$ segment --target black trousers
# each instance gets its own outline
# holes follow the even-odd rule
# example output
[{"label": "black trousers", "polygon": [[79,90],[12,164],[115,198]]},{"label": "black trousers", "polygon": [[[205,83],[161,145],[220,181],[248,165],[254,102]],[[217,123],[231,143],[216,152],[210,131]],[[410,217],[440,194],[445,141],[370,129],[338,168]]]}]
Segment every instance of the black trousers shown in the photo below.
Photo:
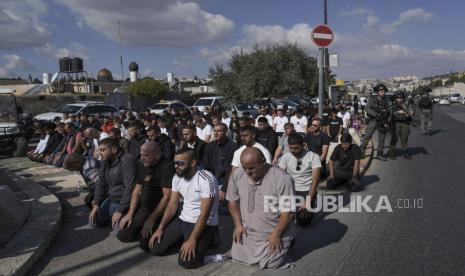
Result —
[{"label": "black trousers", "polygon": [[[149,248],[149,238],[143,238],[140,242],[140,248],[147,252],[149,252],[156,256],[160,256],[167,255],[174,247],[178,247],[189,238],[196,224],[183,221],[177,217],[175,220],[171,222],[165,230],[160,243],[155,243],[153,247]],[[197,242],[197,246],[195,252],[195,257],[189,261],[182,261],[180,253],[178,257],[178,264],[187,269],[192,269],[203,265],[205,253],[214,240],[214,234],[218,226],[212,226],[206,225]]]},{"label": "black trousers", "polygon": [[363,185],[359,181],[355,182],[351,181],[352,179],[352,171],[350,171],[339,169],[335,169],[334,175],[334,179],[331,181],[327,181],[327,188],[328,190],[332,189],[336,189],[339,186],[345,183],[348,187],[350,191],[357,192],[355,191],[360,191],[363,189]]},{"label": "black trousers", "polygon": [[[147,220],[151,213],[151,211],[147,210],[144,209],[139,207],[134,216],[132,224],[128,227],[122,230],[118,231],[117,237],[120,241],[125,242],[131,242],[139,240],[141,237],[141,231],[143,227],[146,220]],[[159,220],[154,226],[152,230],[156,229],[158,226]]]}]

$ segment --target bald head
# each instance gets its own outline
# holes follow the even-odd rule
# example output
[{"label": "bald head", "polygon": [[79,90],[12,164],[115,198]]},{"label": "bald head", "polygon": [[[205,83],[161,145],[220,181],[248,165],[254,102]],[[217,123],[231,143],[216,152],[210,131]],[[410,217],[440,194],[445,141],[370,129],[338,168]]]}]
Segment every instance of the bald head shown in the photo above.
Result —
[{"label": "bald head", "polygon": [[160,146],[155,142],[153,141],[148,141],[141,146],[140,154],[141,156],[141,160],[144,162],[144,166],[149,167],[157,164],[161,158],[162,155]]},{"label": "bald head", "polygon": [[250,148],[246,148],[242,153],[240,158],[241,164],[246,163],[251,163],[255,164],[259,163],[263,163],[265,162],[265,158],[262,152],[257,148],[253,147],[248,147]]},{"label": "bald head", "polygon": [[263,178],[267,171],[268,167],[266,164],[266,160],[264,154],[257,148],[253,147],[249,147],[244,150],[241,155],[240,159],[242,167],[245,172],[253,181],[258,182]]}]

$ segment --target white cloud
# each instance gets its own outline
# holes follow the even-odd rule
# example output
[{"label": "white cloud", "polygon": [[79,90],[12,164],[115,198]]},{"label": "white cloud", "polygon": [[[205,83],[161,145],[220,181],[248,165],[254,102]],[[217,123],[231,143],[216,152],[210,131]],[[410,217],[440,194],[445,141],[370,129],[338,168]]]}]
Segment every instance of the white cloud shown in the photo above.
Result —
[{"label": "white cloud", "polygon": [[201,9],[198,3],[192,2],[173,1],[163,0],[159,1],[147,0],[128,1],[124,0],[56,0],[56,2],[66,5],[73,12],[79,16],[78,24],[84,25],[97,31],[115,41],[119,41],[118,28],[118,21],[121,22],[121,34],[123,43],[130,45],[151,46],[187,47],[196,44],[203,44],[221,40],[231,33],[234,27],[233,21],[221,15],[210,13]]},{"label": "white cloud", "polygon": [[5,77],[11,77],[19,75],[26,72],[35,70],[35,66],[20,56],[15,54],[11,54],[13,55],[4,55],[3,58],[7,61],[4,65],[0,67],[0,76]]},{"label": "white cloud", "polygon": [[59,48],[52,44],[48,43],[42,47],[35,48],[36,52],[46,57],[53,59],[57,59],[68,56],[75,57],[79,57],[83,59],[88,61],[90,60],[91,50],[83,45],[78,43],[73,42],[69,44],[69,47],[63,48]]},{"label": "white cloud", "polygon": [[2,0],[0,7],[0,23],[2,32],[0,38],[0,50],[11,50],[44,45],[51,35],[48,29],[51,28],[44,21],[48,11],[47,5],[41,0],[28,0],[24,1],[10,0]]},{"label": "white cloud", "polygon": [[283,26],[277,25],[267,25],[263,26],[257,25],[245,25],[243,29],[244,34],[247,41],[253,44],[264,45],[268,45],[281,42],[285,42],[296,43],[300,46],[306,48],[315,47],[311,41],[311,36],[312,28],[308,24],[304,23],[299,24],[295,24],[292,28],[286,30]]},{"label": "white cloud", "polygon": [[359,7],[351,10],[339,12],[339,16],[347,16],[351,17],[358,16],[368,16],[373,14],[373,11],[369,9],[361,7]]},{"label": "white cloud", "polygon": [[250,51],[250,47],[247,43],[247,45],[243,46],[240,45],[236,46],[221,48],[213,50],[207,48],[203,48],[199,50],[199,55],[203,58],[207,58],[210,62],[215,63],[225,63],[230,59],[232,54],[235,52],[239,53],[241,52],[246,53]]},{"label": "white cloud", "polygon": [[384,24],[380,27],[380,31],[385,34],[391,34],[397,31],[401,27],[414,23],[430,22],[434,17],[434,13],[428,12],[421,8],[416,9],[412,9],[405,11],[400,14],[399,19],[393,22],[388,24]]}]

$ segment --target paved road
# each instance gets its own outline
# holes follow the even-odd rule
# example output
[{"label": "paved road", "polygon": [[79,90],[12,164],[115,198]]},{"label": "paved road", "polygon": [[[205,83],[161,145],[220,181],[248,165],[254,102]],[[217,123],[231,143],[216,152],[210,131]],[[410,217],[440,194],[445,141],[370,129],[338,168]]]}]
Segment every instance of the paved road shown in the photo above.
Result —
[{"label": "paved road", "polygon": [[[176,266],[176,255],[159,258],[150,256],[137,249],[137,244],[124,244],[117,242],[107,229],[90,230],[86,225],[87,213],[73,187],[76,183],[60,184],[63,180],[58,177],[56,182],[47,184],[62,200],[64,207],[63,229],[31,274],[52,275],[73,274],[77,275],[120,274],[143,275],[163,273],[168,274],[211,274],[234,275],[256,274],[331,275],[465,275],[465,269],[465,218],[464,214],[465,174],[463,167],[465,163],[465,108],[461,106],[437,107],[434,118],[435,132],[433,137],[420,137],[418,128],[412,131],[410,146],[413,159],[409,161],[401,158],[396,161],[383,162],[374,160],[364,179],[367,186],[366,190],[356,195],[373,196],[368,205],[374,207],[381,196],[387,196],[394,212],[367,213],[333,213],[320,215],[315,223],[309,228],[301,231],[291,255],[296,261],[296,268],[276,272],[260,271],[252,267],[246,267],[230,262],[209,264],[196,271],[183,271]],[[229,241],[230,231],[223,229],[225,244]],[[414,204],[421,204],[421,208],[412,208]]]}]

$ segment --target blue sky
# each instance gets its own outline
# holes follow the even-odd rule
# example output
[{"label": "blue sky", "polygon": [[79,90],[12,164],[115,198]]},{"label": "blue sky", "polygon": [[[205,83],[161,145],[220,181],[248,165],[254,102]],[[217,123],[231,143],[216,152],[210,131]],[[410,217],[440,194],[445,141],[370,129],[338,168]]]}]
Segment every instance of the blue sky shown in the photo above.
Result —
[{"label": "blue sky", "polygon": [[[0,4],[0,21],[2,25],[2,34],[0,38],[0,77],[25,76],[29,73],[40,78],[42,72],[56,72],[58,68],[58,58],[67,55],[83,57],[87,72],[94,75],[103,67],[110,69],[116,78],[120,78],[118,30],[118,20],[121,24],[125,78],[128,76],[128,64],[132,61],[137,61],[142,76],[166,77],[167,72],[188,77],[197,76],[206,78],[209,67],[216,63],[226,63],[231,53],[241,48],[246,52],[253,44],[266,45],[286,41],[298,44],[314,57],[318,50],[311,42],[310,35],[312,28],[323,21],[323,0],[195,0],[191,1],[149,0],[24,0],[3,0]],[[441,1],[431,0],[391,1],[363,0],[328,0],[329,24],[335,33],[335,40],[329,51],[340,55],[340,66],[333,69],[341,79],[382,78],[405,75],[426,76],[465,69],[465,37],[463,33],[465,2],[458,0]]]}]

